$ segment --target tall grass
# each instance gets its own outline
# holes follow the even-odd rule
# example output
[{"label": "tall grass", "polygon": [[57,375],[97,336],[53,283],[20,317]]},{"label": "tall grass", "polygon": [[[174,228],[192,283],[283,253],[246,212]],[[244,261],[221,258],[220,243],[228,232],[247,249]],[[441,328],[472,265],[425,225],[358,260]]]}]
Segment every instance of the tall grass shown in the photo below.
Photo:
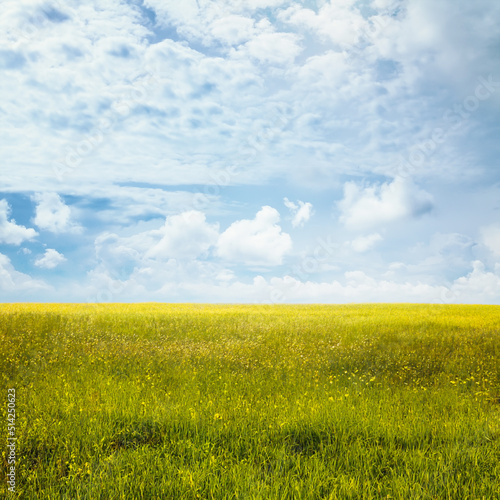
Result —
[{"label": "tall grass", "polygon": [[[0,306],[1,378],[2,391],[1,422],[6,422],[7,387],[17,389],[17,481],[15,494],[9,493],[4,478],[0,486],[2,497],[29,499],[377,499],[500,499],[500,306],[375,305],[319,306],[231,306],[143,304],[79,305],[5,305]],[[5,471],[7,456],[4,446],[1,459]]]}]

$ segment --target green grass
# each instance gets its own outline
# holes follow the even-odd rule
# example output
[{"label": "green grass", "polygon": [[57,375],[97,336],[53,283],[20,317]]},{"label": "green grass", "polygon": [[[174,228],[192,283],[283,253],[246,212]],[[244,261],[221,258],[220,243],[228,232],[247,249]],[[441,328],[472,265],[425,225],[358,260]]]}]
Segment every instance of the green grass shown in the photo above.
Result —
[{"label": "green grass", "polygon": [[[143,304],[81,305],[5,305],[0,306],[1,377],[2,393],[1,416],[6,435],[7,388],[16,388],[17,478],[15,493],[8,493],[5,475],[0,486],[1,498],[44,499],[356,499],[500,499],[500,306],[376,305],[320,306],[231,306]],[[2,449],[2,470],[7,466],[6,447]]]}]

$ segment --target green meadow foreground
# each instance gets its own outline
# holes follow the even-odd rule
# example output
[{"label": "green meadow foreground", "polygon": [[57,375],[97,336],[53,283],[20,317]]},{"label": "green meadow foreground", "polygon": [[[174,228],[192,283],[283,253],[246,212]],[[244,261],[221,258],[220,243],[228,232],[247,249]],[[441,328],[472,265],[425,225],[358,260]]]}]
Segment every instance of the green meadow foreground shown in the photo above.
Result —
[{"label": "green meadow foreground", "polygon": [[44,499],[358,499],[500,499],[500,306],[376,305],[320,306],[232,306],[144,304],[78,305],[0,305],[0,323],[3,437],[7,435],[8,388],[16,389],[16,492],[8,492],[6,477],[8,450],[3,444],[1,498]]}]

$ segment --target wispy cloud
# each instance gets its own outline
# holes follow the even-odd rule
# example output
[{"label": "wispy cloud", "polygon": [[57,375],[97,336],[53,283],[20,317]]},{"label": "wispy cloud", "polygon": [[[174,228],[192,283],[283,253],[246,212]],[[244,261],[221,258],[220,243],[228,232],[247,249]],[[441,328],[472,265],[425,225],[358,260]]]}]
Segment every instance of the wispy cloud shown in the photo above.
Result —
[{"label": "wispy cloud", "polygon": [[289,210],[292,216],[292,227],[298,227],[303,226],[310,219],[313,214],[313,207],[311,203],[307,202],[300,201],[300,200],[296,203],[292,202],[285,197],[284,202],[285,205]]}]

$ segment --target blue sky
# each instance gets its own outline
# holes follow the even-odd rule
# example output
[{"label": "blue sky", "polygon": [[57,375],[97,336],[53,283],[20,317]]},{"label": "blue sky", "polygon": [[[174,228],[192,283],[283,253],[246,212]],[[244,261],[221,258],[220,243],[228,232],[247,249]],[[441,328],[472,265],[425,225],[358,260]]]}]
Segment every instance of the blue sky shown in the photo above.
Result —
[{"label": "blue sky", "polygon": [[500,303],[500,59],[500,5],[497,1],[429,0],[381,0],[361,1],[215,0],[73,1],[5,0],[0,25],[0,153],[0,299],[4,301],[70,301],[74,302],[179,301],[267,303],[396,301],[440,303]]}]

